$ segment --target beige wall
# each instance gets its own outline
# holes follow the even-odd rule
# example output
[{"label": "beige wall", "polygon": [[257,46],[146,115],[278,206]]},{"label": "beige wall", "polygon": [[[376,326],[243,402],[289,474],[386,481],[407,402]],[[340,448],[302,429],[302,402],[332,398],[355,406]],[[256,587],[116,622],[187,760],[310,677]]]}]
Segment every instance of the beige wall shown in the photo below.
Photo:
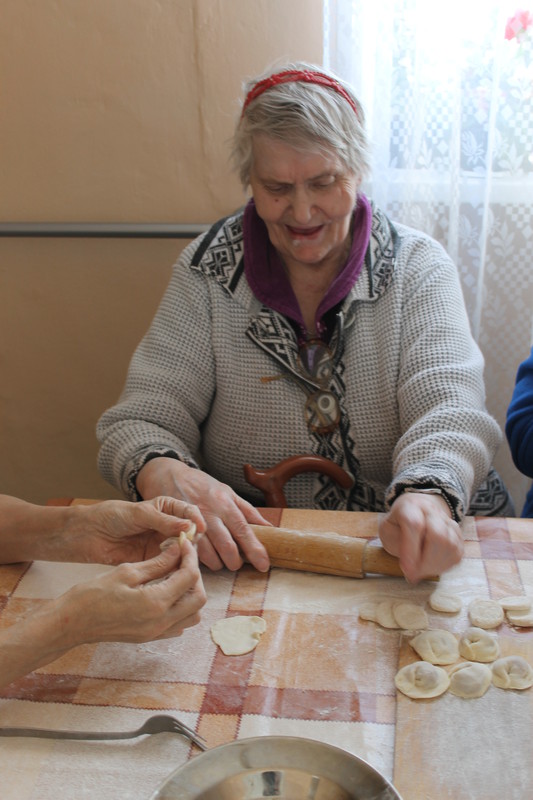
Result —
[{"label": "beige wall", "polygon": [[[238,107],[242,81],[278,59],[296,58],[320,62],[322,50],[322,0],[50,0],[2,0],[0,39],[0,222],[210,222],[242,203],[241,189],[229,169],[227,144]],[[131,352],[149,324],[183,240],[44,239],[0,238],[0,491],[40,502],[59,496],[118,496],[97,474],[94,427],[99,414],[118,398]]]}]

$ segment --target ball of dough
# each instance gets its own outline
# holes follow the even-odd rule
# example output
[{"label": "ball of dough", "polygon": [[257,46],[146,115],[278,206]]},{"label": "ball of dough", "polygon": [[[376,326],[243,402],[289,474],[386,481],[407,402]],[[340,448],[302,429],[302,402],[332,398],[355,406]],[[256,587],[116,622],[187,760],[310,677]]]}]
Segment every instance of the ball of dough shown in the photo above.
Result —
[{"label": "ball of dough", "polygon": [[415,636],[410,642],[411,646],[423,660],[436,665],[444,665],[451,664],[458,660],[459,656],[458,644],[456,638],[450,631],[438,629],[423,631]]},{"label": "ball of dough", "polygon": [[531,610],[532,606],[531,599],[525,596],[507,596],[502,598],[498,601],[504,610],[510,612],[527,612]]},{"label": "ball of dough", "polygon": [[398,627],[407,630],[422,630],[428,628],[428,618],[426,613],[421,605],[407,601],[398,601],[393,603],[392,612]]},{"label": "ball of dough", "polygon": [[429,596],[429,604],[432,609],[438,612],[454,614],[459,612],[462,607],[462,601],[460,597],[456,595],[448,593],[442,590],[437,589]]},{"label": "ball of dough", "polygon": [[500,648],[496,636],[483,629],[474,626],[467,629],[460,638],[459,643],[459,652],[462,657],[470,661],[481,662],[485,663],[494,661],[500,654]]},{"label": "ball of dough", "polygon": [[437,697],[445,692],[449,685],[449,678],[447,672],[441,667],[433,665],[425,661],[418,661],[407,665],[400,669],[395,677],[395,684],[398,690],[407,696],[414,699],[429,698]]},{"label": "ball of dough", "polygon": [[492,679],[495,686],[505,689],[517,689],[521,690],[529,688],[533,685],[533,670],[529,663],[522,656],[513,655],[501,658],[494,662],[492,666]]},{"label": "ball of dough", "polygon": [[470,604],[468,610],[471,623],[474,626],[485,629],[497,628],[504,620],[504,612],[502,607],[499,602],[488,599],[475,599]]},{"label": "ball of dough", "polygon": [[452,668],[449,674],[450,678],[450,691],[457,696],[464,698],[474,698],[481,697],[487,690],[491,684],[492,680],[492,673],[490,668],[484,664],[471,662],[463,662]]}]

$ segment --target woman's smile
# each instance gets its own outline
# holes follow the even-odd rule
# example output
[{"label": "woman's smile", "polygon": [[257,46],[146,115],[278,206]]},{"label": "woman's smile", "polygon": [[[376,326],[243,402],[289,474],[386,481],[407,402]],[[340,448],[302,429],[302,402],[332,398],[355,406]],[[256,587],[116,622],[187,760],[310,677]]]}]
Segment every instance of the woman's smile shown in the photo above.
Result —
[{"label": "woman's smile", "polygon": [[319,225],[308,228],[303,228],[287,225],[287,229],[290,235],[293,239],[295,246],[299,245],[301,241],[303,241],[315,238],[323,231],[325,225]]},{"label": "woman's smile", "polygon": [[325,266],[334,273],[340,270],[349,247],[351,218],[355,206],[359,179],[345,168],[336,154],[303,150],[263,135],[257,135],[253,141],[253,163],[250,182],[257,212],[266,225],[270,240],[290,270],[294,268],[300,270],[306,266]]}]

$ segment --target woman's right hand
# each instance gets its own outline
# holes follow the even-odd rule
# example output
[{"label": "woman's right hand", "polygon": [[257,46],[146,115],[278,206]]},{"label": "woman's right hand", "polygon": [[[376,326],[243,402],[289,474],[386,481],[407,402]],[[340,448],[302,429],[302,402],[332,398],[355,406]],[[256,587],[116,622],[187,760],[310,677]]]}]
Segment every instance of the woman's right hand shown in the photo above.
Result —
[{"label": "woman's right hand", "polygon": [[218,481],[207,474],[172,458],[158,457],[147,462],[137,476],[137,490],[146,501],[162,494],[184,500],[198,506],[206,522],[207,530],[198,543],[199,559],[210,569],[217,570],[225,566],[231,570],[237,570],[243,565],[243,558],[260,571],[267,571],[270,565],[267,552],[252,531],[249,524],[269,525],[256,508],[236,494],[231,487]]},{"label": "woman's right hand", "polygon": [[195,549],[191,542],[187,540],[181,543],[173,542],[154,558],[142,562],[123,564],[97,578],[74,586],[57,600],[57,615],[61,628],[68,640],[61,643],[68,649],[78,644],[106,641],[143,642],[182,635],[183,629],[197,624],[200,619],[199,611],[207,601]]},{"label": "woman's right hand", "polygon": [[102,642],[142,642],[179,636],[184,629],[200,622],[199,612],[206,600],[195,547],[187,540],[181,544],[174,540],[154,558],[138,563],[125,563],[96,578],[74,586],[58,598],[50,600],[19,622],[0,631],[0,687],[36,669],[54,661],[74,647],[83,644]]}]

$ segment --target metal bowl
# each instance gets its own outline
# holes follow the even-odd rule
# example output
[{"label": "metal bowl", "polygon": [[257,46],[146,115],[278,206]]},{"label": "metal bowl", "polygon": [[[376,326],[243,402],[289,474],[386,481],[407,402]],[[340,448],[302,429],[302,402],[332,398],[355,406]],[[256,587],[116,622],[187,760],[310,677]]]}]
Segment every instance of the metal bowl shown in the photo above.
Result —
[{"label": "metal bowl", "polygon": [[380,773],[363,760],[341,749],[318,741],[295,737],[264,736],[235,741],[204,752],[176,770],[152,796],[151,800],[260,800],[264,798],[277,798],[281,800],[401,800],[400,795]]}]

